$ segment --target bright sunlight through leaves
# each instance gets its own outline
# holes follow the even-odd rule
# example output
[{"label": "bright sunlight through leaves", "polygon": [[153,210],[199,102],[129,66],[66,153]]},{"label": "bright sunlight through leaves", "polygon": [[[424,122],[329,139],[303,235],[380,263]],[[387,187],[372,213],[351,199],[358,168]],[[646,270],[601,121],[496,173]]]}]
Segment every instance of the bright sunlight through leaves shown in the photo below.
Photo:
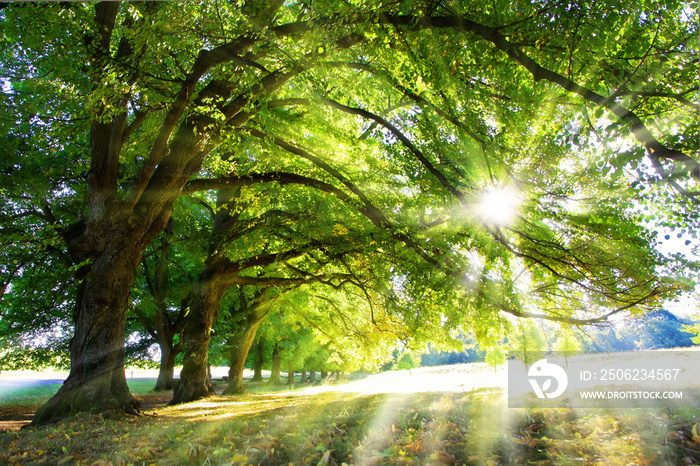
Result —
[{"label": "bright sunlight through leaves", "polygon": [[477,206],[477,214],[479,218],[488,223],[496,225],[505,225],[511,222],[515,218],[520,201],[518,194],[514,189],[506,187],[507,188],[493,188],[485,192]]}]

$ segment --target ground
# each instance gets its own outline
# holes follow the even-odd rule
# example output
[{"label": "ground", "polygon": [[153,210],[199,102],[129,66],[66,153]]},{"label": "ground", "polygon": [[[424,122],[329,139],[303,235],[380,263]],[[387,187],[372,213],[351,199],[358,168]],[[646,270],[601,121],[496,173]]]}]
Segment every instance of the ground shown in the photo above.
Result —
[{"label": "ground", "polygon": [[[508,409],[502,387],[474,387],[487,384],[491,373],[472,366],[460,366],[389,373],[341,385],[324,384],[292,390],[278,386],[279,391],[252,392],[242,396],[218,397],[173,407],[164,406],[171,394],[147,395],[143,398],[145,416],[110,417],[82,415],[53,426],[10,431],[0,435],[0,464],[77,464],[92,465],[119,464],[198,465],[349,465],[358,464],[473,465],[538,464],[663,465],[700,464],[699,409],[673,409],[663,406],[644,410]],[[426,391],[428,378],[434,378],[444,391]],[[14,410],[0,415],[23,416],[32,410]],[[447,385],[449,373],[455,381]]]},{"label": "ground", "polygon": [[[20,429],[21,427],[30,423],[34,413],[40,404],[32,404],[29,405],[0,406],[0,433]],[[162,393],[156,393],[145,395],[138,395],[134,396],[141,402],[141,409],[144,414],[152,413],[165,406],[172,398],[172,392],[166,392]]]}]

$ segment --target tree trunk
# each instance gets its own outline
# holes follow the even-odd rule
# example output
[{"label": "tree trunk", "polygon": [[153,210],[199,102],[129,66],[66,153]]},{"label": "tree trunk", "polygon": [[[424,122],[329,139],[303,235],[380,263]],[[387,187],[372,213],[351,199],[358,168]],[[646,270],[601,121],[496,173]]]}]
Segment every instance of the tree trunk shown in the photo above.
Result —
[{"label": "tree trunk", "polygon": [[251,326],[247,326],[237,337],[231,348],[231,362],[229,372],[229,385],[223,393],[224,395],[245,393],[245,389],[243,386],[243,374],[248,353],[253,344],[259,326],[261,321]]},{"label": "tree trunk", "polygon": [[321,371],[321,379],[326,379],[328,376],[328,372],[326,371]]},{"label": "tree trunk", "polygon": [[287,370],[288,372],[288,385],[293,385],[294,383],[294,362],[291,358],[288,362]]},{"label": "tree trunk", "polygon": [[300,383],[306,383],[307,379],[307,373],[306,369],[302,369]]},{"label": "tree trunk", "polygon": [[281,356],[279,353],[279,349],[277,343],[273,350],[272,358],[271,371],[271,375],[268,381],[269,385],[280,385],[281,383],[280,375],[281,369]]},{"label": "tree trunk", "polygon": [[174,382],[174,369],[176,357],[179,351],[167,344],[160,345],[161,351],[161,359],[158,378],[154,390],[157,391],[173,390]]},{"label": "tree trunk", "polygon": [[[149,319],[140,312],[136,312],[139,318],[150,332],[157,339],[161,353],[161,361],[159,369],[159,374],[154,391],[172,390],[174,386],[174,373],[175,359],[182,348],[182,325],[187,299],[183,300],[178,317],[172,322],[167,316],[169,311],[165,300],[170,292],[168,275],[169,265],[169,254],[173,233],[173,221],[170,217],[165,230],[158,253],[155,270],[151,278],[148,270],[147,261],[143,261],[145,278],[156,308],[152,327]],[[175,345],[174,340],[177,334],[180,340]]]},{"label": "tree trunk", "polygon": [[214,218],[214,225],[209,239],[208,252],[205,268],[194,287],[195,296],[185,332],[185,351],[180,383],[176,385],[170,405],[193,401],[215,394],[208,372],[208,354],[211,329],[218,315],[221,297],[229,286],[224,279],[231,263],[224,253],[228,242],[226,232],[229,228],[237,191],[230,189],[218,189],[217,194],[217,211]]},{"label": "tree trunk", "polygon": [[57,393],[34,414],[32,425],[47,424],[79,412],[101,412],[113,410],[134,414],[138,414],[140,404],[130,393],[126,381],[124,363],[125,326],[131,288],[143,250],[140,244],[134,244],[132,236],[127,230],[112,231],[104,252],[96,258],[79,286],[74,313],[75,331],[70,343],[71,367],[69,375]]},{"label": "tree trunk", "polygon": [[250,382],[263,382],[262,372],[262,368],[264,363],[264,350],[265,340],[261,338],[256,344],[256,357],[254,365],[254,375]]},{"label": "tree trunk", "polygon": [[215,395],[208,372],[208,354],[211,329],[218,314],[220,299],[226,288],[219,284],[216,276],[206,276],[206,270],[195,287],[195,297],[184,336],[185,348],[185,356],[179,382],[175,386],[172,399],[169,404],[173,405],[188,402]]},{"label": "tree trunk", "polygon": [[311,369],[309,372],[308,382],[312,384],[316,382],[315,370]]}]

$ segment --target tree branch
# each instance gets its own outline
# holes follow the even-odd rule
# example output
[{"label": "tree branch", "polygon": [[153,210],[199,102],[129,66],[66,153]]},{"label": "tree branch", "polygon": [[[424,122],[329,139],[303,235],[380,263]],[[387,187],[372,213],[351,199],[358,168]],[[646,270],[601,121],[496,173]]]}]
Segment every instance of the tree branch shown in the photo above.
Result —
[{"label": "tree branch", "polygon": [[166,116],[163,124],[154,142],[151,150],[132,188],[127,201],[127,206],[132,207],[136,204],[144,191],[160,160],[168,154],[168,145],[170,138],[180,122],[185,110],[189,104],[195,87],[203,74],[213,67],[221,63],[232,60],[244,51],[248,50],[255,44],[255,40],[249,38],[241,37],[234,41],[209,51],[201,50],[192,68]]},{"label": "tree branch", "polygon": [[449,182],[443,173],[437,169],[413,143],[400,131],[392,124],[383,118],[369,111],[344,105],[334,100],[327,98],[323,100],[332,107],[349,114],[358,115],[376,122],[391,132],[418,160],[440,183],[446,189],[459,200],[464,204],[468,201],[462,192],[458,190],[456,186]]},{"label": "tree branch", "polygon": [[512,44],[501,34],[497,28],[485,26],[463,17],[442,17],[418,18],[407,16],[390,16],[386,19],[394,25],[409,26],[420,24],[424,26],[445,28],[450,27],[471,31],[490,42],[528,70],[536,81],[544,80],[554,83],[596,105],[607,109],[621,120],[628,123],[631,131],[639,142],[659,157],[683,163],[696,179],[700,179],[700,164],[695,160],[682,152],[669,148],[656,139],[640,118],[636,114],[611,100],[580,85],[560,74],[542,67],[525,53]]},{"label": "tree branch", "polygon": [[[393,224],[379,209],[375,207],[366,195],[353,183],[346,177],[323,160],[307,151],[291,144],[275,136],[271,136],[253,128],[246,128],[252,135],[261,139],[271,138],[276,145],[311,162],[331,175],[338,180],[360,199],[362,205],[358,206],[353,204],[351,198],[343,192],[338,193],[338,198],[350,205],[364,215],[376,226],[380,229],[389,231],[392,236],[414,251],[427,262],[444,271],[449,275],[457,275],[458,273],[448,268],[430,255],[412,238],[408,235],[400,232]],[[328,191],[334,194],[336,192]]]},{"label": "tree branch", "polygon": [[539,314],[516,310],[509,306],[503,303],[496,304],[502,311],[515,316],[520,317],[553,321],[573,325],[579,325],[583,326],[588,325],[603,324],[607,323],[609,317],[629,309],[645,302],[662,293],[661,289],[656,288],[648,294],[632,302],[619,307],[601,316],[589,319],[579,319],[570,317],[545,314]]}]

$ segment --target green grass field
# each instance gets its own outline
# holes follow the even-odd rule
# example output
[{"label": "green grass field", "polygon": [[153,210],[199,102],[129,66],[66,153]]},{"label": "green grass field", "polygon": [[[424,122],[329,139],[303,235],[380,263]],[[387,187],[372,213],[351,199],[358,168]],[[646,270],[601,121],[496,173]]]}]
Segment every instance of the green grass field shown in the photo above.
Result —
[{"label": "green grass field", "polygon": [[[7,390],[0,390],[0,407],[23,405],[39,405],[45,402],[58,391],[62,383],[52,384],[29,387]],[[133,395],[145,395],[152,391],[155,381],[151,380],[136,379],[132,380],[127,379],[127,383]]]},{"label": "green grass field", "polygon": [[662,407],[643,410],[508,409],[503,389],[485,389],[458,393],[413,393],[364,395],[333,391],[311,394],[279,387],[281,392],[252,393],[234,397],[219,397],[174,407],[166,407],[140,417],[106,418],[99,415],[82,415],[53,426],[11,432],[0,435],[0,464],[73,464],[96,465],[114,464],[213,465],[328,465],[337,464],[494,465],[517,464],[566,465],[593,464],[618,465],[696,464],[700,459],[700,438],[697,425],[698,409],[674,410]]},{"label": "green grass field", "polygon": [[[4,389],[0,388],[0,407],[19,406],[33,406],[42,404],[57,392],[62,383],[51,384],[11,389]],[[133,395],[147,395],[153,393],[153,388],[155,384],[155,379],[133,378],[127,378],[127,383]],[[249,393],[266,393],[271,391],[290,390],[301,390],[306,388],[302,385],[296,385],[292,387],[282,386],[271,387],[265,383],[248,383],[246,386]],[[350,380],[360,377],[356,375],[342,377],[344,382]],[[332,383],[340,383],[340,381],[323,382],[323,385],[328,385]],[[296,376],[296,382],[300,380],[300,376]]]}]

